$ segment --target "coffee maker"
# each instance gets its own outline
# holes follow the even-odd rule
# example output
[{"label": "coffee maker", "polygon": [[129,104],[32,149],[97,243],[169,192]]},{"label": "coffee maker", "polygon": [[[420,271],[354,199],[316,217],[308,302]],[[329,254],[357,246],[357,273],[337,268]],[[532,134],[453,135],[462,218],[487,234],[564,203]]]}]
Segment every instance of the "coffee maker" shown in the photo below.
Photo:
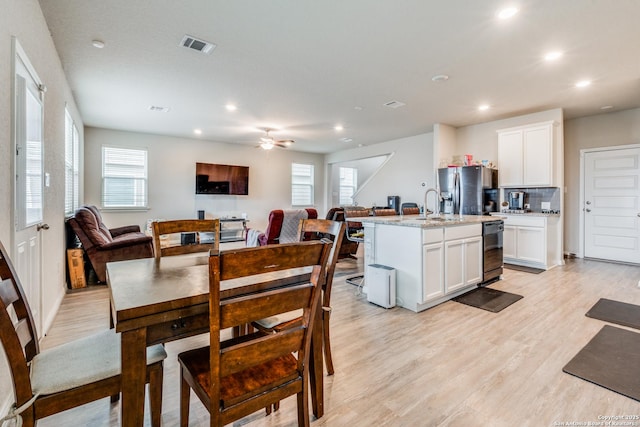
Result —
[{"label": "coffee maker", "polygon": [[509,210],[524,210],[524,205],[525,193],[518,191],[508,192],[508,198]]}]

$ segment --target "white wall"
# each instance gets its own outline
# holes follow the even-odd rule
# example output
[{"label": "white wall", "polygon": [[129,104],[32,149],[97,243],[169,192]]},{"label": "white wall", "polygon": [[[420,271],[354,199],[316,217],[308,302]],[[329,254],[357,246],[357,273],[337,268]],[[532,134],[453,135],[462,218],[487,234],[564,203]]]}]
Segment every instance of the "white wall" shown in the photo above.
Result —
[{"label": "white wall", "polygon": [[565,121],[565,184],[568,190],[566,194],[565,203],[566,216],[564,241],[565,245],[565,251],[577,254],[582,252],[579,247],[579,216],[582,210],[579,204],[580,176],[580,150],[585,149],[636,144],[640,144],[640,108],[604,114],[569,120]]},{"label": "white wall", "polygon": [[[102,212],[105,223],[110,227],[134,224],[145,226],[147,219],[197,218],[197,210],[206,210],[206,217],[237,216],[247,212],[250,221],[248,226],[265,231],[271,209],[291,209],[291,163],[301,163],[314,164],[315,178],[315,205],[320,217],[324,217],[326,210],[323,200],[324,167],[322,155],[275,148],[269,152],[247,145],[219,143],[194,139],[119,131],[87,127],[85,131],[85,203],[101,206],[101,145],[109,145],[133,148],[144,148],[148,150],[149,174],[148,178],[149,210],[133,212]],[[213,163],[249,166],[249,196],[195,195],[195,162]]]},{"label": "white wall", "polygon": [[[327,155],[326,160],[328,168],[355,160],[394,153],[394,154],[361,190],[356,199],[358,204],[364,206],[387,206],[387,196],[394,195],[400,196],[400,203],[409,202],[423,203],[425,188],[434,185],[433,150],[433,133],[427,133],[349,150],[345,150]],[[331,183],[327,183],[327,191],[331,191]],[[427,182],[427,187],[422,187],[421,182]],[[331,200],[331,195],[327,194],[328,200]]]},{"label": "white wall", "polygon": [[[0,76],[0,204],[2,211],[0,218],[0,240],[9,252],[13,246],[13,160],[11,121],[13,104],[11,95],[13,75],[12,60],[12,36],[16,37],[48,90],[44,102],[44,170],[51,175],[51,186],[44,189],[44,222],[50,225],[50,229],[42,234],[43,269],[42,314],[45,324],[45,332],[50,325],[64,294],[65,286],[64,195],[64,109],[66,103],[78,125],[81,137],[83,126],[78,114],[63,70],[38,2],[34,0],[0,0]],[[0,412],[13,396],[10,385],[9,373],[4,357],[4,353],[0,351]]]}]

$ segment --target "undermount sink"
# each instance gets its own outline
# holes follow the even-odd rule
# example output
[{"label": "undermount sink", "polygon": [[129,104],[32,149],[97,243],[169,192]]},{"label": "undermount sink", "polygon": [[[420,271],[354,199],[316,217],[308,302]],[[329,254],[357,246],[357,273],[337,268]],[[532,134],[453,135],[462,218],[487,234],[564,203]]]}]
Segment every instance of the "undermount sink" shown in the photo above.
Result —
[{"label": "undermount sink", "polygon": [[459,217],[440,217],[442,216],[427,217],[421,216],[416,219],[420,220],[424,220],[438,222],[447,222],[460,221],[463,219]]}]

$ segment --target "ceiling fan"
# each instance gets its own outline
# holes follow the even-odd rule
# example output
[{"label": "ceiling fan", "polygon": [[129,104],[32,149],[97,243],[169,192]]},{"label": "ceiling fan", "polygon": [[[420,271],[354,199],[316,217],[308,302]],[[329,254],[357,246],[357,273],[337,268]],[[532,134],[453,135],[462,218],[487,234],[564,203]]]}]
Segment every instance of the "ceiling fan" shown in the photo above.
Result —
[{"label": "ceiling fan", "polygon": [[263,148],[265,150],[271,150],[275,146],[283,148],[287,148],[292,145],[296,141],[289,139],[281,140],[277,140],[268,134],[274,129],[264,128],[263,129],[265,133],[265,136],[260,138],[260,142],[258,147]]}]

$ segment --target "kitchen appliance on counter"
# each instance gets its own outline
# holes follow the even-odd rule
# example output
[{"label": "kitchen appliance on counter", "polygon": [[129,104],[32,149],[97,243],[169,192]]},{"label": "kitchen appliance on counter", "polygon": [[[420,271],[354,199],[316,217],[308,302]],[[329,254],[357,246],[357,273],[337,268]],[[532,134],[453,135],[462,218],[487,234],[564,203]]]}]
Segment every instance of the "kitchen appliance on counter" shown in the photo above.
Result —
[{"label": "kitchen appliance on counter", "polygon": [[510,210],[524,210],[525,198],[525,193],[520,191],[512,191],[508,193],[508,201]]},{"label": "kitchen appliance on counter", "polygon": [[438,179],[440,191],[440,212],[446,214],[481,215],[498,211],[499,192],[498,187],[498,170],[478,165],[474,166],[438,168]]},{"label": "kitchen appliance on counter", "polygon": [[503,240],[504,222],[500,220],[483,222],[483,278],[480,285],[483,286],[498,280],[503,272]]},{"label": "kitchen appliance on counter", "polygon": [[400,196],[388,196],[387,199],[387,207],[395,210],[398,215],[400,212]]}]

